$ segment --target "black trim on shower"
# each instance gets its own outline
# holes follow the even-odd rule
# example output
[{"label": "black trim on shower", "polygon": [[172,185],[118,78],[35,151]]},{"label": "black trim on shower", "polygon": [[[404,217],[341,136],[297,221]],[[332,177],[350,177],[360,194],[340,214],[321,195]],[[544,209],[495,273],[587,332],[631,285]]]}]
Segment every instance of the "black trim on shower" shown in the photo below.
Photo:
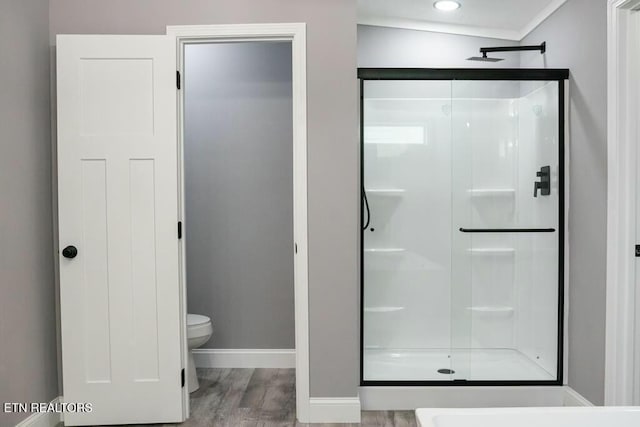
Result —
[{"label": "black trim on shower", "polygon": [[559,230],[558,242],[559,252],[558,277],[558,323],[557,346],[558,351],[557,372],[557,380],[559,385],[563,385],[564,375],[564,330],[565,312],[564,308],[565,300],[565,238],[565,148],[566,116],[565,79],[558,80],[558,104],[559,118],[558,122],[559,144],[559,171],[558,178],[559,200],[558,218]]},{"label": "black trim on shower", "polygon": [[564,245],[565,233],[565,126],[566,122],[565,99],[565,80],[569,79],[569,69],[524,69],[502,68],[489,69],[483,68],[359,68],[358,73],[360,92],[360,181],[364,185],[364,84],[366,80],[503,80],[526,81],[558,81],[559,135],[559,148],[558,193],[559,197],[558,220],[558,229],[459,229],[465,232],[475,232],[470,230],[494,230],[476,232],[558,232],[558,241],[559,261],[558,265],[557,350],[557,366],[556,379],[548,381],[540,380],[437,380],[395,380],[385,381],[364,379],[364,247],[364,229],[360,229],[360,382],[360,386],[450,386],[563,386],[564,368],[564,322],[565,286],[564,279],[565,271],[564,267],[565,255]]},{"label": "black trim on shower", "polygon": [[358,78],[364,80],[495,80],[548,81],[569,79],[569,69],[541,69],[525,68],[521,69],[509,68],[418,68],[358,68]]},{"label": "black trim on shower", "polygon": [[[364,340],[363,336],[364,328],[364,294],[365,296],[364,281],[364,229],[361,225],[360,230],[360,296],[359,300],[360,306],[360,314],[359,318],[360,322],[360,360],[359,375],[360,383],[363,384],[364,374],[364,362],[363,358]],[[360,150],[360,169],[361,199],[365,196],[364,193],[364,122],[364,80],[359,80],[359,90],[360,106],[359,110]],[[360,217],[362,219],[362,211]]]},{"label": "black trim on shower", "polygon": [[479,229],[475,228],[464,228],[460,227],[458,231],[465,233],[551,233],[557,231],[553,228],[503,228],[497,229],[483,228]]}]

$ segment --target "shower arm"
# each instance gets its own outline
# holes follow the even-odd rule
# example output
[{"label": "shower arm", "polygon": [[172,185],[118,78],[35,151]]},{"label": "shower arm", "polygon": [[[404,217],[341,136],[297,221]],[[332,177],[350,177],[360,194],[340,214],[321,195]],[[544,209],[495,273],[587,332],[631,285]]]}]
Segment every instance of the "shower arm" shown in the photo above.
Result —
[{"label": "shower arm", "polygon": [[502,52],[525,51],[540,51],[541,54],[544,54],[546,51],[546,42],[544,42],[539,45],[512,46],[492,47],[484,47],[480,48],[480,52],[483,54],[495,52]]}]

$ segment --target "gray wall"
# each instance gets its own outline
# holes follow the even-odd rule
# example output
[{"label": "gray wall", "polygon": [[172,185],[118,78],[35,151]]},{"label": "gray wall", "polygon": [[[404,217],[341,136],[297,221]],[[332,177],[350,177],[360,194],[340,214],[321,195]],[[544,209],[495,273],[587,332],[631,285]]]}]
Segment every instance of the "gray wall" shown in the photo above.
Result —
[{"label": "gray wall", "polygon": [[607,184],[606,127],[606,48],[607,2],[603,0],[570,0],[521,42],[525,44],[537,43],[546,39],[548,51],[544,57],[530,53],[522,54],[521,61],[523,67],[571,68],[570,93],[570,126],[571,138],[570,159],[571,163],[570,180],[570,252],[569,385],[596,405],[604,402],[605,301],[606,235],[606,188]]},{"label": "gray wall", "polygon": [[[0,402],[47,402],[58,396],[56,353],[56,328],[52,230],[50,114],[49,101],[49,67],[48,4],[47,0],[3,0],[0,4],[0,51],[6,54],[0,65],[0,186],[0,271],[2,275],[0,286]],[[30,414],[5,414],[0,411],[0,426],[13,425]]]},{"label": "gray wall", "polygon": [[486,62],[466,61],[467,57],[480,56],[479,47],[518,45],[518,42],[487,38],[392,28],[359,25],[357,30],[358,38],[358,67],[450,67],[483,68],[497,67],[506,68],[518,68],[520,64],[518,53],[502,53],[491,55],[505,60],[498,62]]},{"label": "gray wall", "polygon": [[293,157],[291,42],[190,44],[185,50],[185,187],[188,310],[192,313],[204,314],[212,318],[214,335],[205,348],[295,348],[294,318],[293,247]]},{"label": "gray wall", "polygon": [[357,132],[356,35],[356,0],[185,0],[181,1],[157,0],[56,0],[50,2],[50,24],[51,44],[55,43],[55,33],[74,33],[164,34],[167,24],[197,24],[275,22],[307,22],[308,174],[310,337],[311,356],[310,377],[311,397],[355,396],[357,392],[359,359],[358,340],[358,211],[359,207],[358,168],[359,151]]}]

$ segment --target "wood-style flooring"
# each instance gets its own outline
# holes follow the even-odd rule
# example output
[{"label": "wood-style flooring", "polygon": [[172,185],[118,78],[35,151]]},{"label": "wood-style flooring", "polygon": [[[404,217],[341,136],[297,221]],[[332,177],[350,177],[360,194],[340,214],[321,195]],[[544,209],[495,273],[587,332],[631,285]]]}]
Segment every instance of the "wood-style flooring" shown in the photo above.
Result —
[{"label": "wood-style flooring", "polygon": [[197,369],[201,389],[191,394],[191,417],[179,427],[249,427],[310,426],[349,426],[353,425],[389,427],[415,427],[416,423],[413,411],[362,411],[362,424],[301,424],[296,421],[295,412],[295,370],[290,369]]}]

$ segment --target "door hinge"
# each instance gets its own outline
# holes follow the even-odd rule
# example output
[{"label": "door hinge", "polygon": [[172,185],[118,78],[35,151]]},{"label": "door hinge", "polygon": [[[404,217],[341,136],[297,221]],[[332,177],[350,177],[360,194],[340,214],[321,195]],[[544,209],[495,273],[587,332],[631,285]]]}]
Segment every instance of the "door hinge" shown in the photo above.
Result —
[{"label": "door hinge", "polygon": [[640,245],[635,245],[635,255],[636,257],[640,257]]},{"label": "door hinge", "polygon": [[184,387],[185,385],[185,369],[183,368],[180,375],[181,377],[181,387]]},{"label": "door hinge", "polygon": [[177,228],[178,235],[178,239],[181,239],[182,237],[182,222],[180,221],[178,221]]},{"label": "door hinge", "polygon": [[294,250],[297,255],[298,250],[297,245],[297,244],[298,243],[294,243]]},{"label": "door hinge", "polygon": [[176,73],[176,85],[178,90],[182,89],[181,88],[181,78],[180,71],[177,70]]}]

